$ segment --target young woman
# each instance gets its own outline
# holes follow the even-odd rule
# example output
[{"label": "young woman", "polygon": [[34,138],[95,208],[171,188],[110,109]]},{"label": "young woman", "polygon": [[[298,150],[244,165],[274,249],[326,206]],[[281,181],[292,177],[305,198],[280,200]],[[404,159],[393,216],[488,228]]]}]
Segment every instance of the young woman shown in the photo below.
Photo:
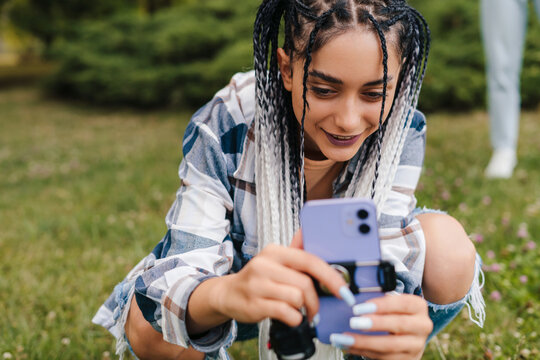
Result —
[{"label": "young woman", "polygon": [[[401,0],[266,0],[261,4],[254,27],[255,72],[235,75],[230,84],[193,116],[184,136],[183,149],[184,157],[179,172],[182,184],[166,219],[169,231],[156,248],[131,271],[97,313],[93,321],[106,327],[117,337],[117,353],[122,354],[128,345],[140,359],[227,359],[226,349],[232,342],[260,335],[260,358],[272,358],[267,346],[269,317],[293,326],[300,324],[302,307],[311,321],[316,320],[319,302],[309,275],[324,283],[335,295],[352,305],[350,291],[337,273],[322,260],[303,251],[298,215],[305,200],[335,197],[371,197],[377,205],[383,257],[394,264],[398,273],[398,296],[385,296],[355,307],[359,328],[390,333],[384,336],[332,335],[333,346],[317,344],[317,359],[340,359],[344,353],[380,359],[415,359],[421,357],[428,336],[442,329],[466,304],[474,309],[479,325],[483,320],[483,302],[479,289],[479,260],[460,223],[446,215],[416,209],[414,193],[423,162],[425,139],[425,119],[415,109],[429,49],[429,31],[421,15]],[[283,44],[277,45],[282,18],[284,22]]]}]

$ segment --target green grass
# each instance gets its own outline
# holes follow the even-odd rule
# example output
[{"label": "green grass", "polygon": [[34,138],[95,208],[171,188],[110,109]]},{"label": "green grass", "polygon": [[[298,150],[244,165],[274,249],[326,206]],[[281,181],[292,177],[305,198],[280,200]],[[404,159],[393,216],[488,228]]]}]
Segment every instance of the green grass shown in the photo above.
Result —
[{"label": "green grass", "polygon": [[[115,356],[113,338],[105,330],[91,324],[90,319],[115,285],[139,259],[148,253],[165,232],[164,218],[179,183],[176,172],[179,161],[181,137],[190,115],[171,111],[140,112],[114,109],[96,109],[44,99],[37,90],[30,88],[0,89],[0,315],[0,357],[18,359],[103,359]],[[476,244],[488,268],[499,272],[486,272],[485,296],[488,307],[485,329],[480,329],[466,319],[466,311],[427,347],[425,359],[540,358],[538,330],[540,319],[540,247],[528,249],[538,243],[540,231],[540,172],[539,113],[525,113],[522,121],[518,169],[510,181],[487,181],[481,175],[489,157],[486,116],[483,112],[459,115],[441,114],[429,116],[428,147],[425,169],[418,194],[419,204],[446,210],[459,219],[476,240],[483,237],[483,242]],[[232,352],[236,359],[252,359],[256,353],[255,342],[234,345]],[[493,291],[499,291],[501,299],[496,301],[489,298]]]}]

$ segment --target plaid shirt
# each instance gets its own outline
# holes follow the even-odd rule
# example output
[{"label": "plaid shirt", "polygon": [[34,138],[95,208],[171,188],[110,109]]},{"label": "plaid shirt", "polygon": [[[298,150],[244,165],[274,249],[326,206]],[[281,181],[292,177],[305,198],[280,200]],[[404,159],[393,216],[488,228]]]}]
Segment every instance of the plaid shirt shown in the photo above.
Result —
[{"label": "plaid shirt", "polygon": [[[238,323],[230,321],[195,339],[188,335],[185,324],[186,307],[191,293],[203,280],[240,270],[258,251],[256,215],[255,147],[251,124],[254,117],[255,101],[254,72],[236,74],[228,86],[217,93],[213,99],[193,116],[185,132],[183,143],[184,158],[178,170],[182,185],[177,192],[176,199],[166,217],[168,232],[151,253],[132,270],[98,311],[93,321],[109,329],[119,340],[123,340],[125,320],[131,295],[135,294],[143,315],[163,336],[166,341],[186,347],[190,345],[200,351],[207,353],[209,358],[227,358],[225,349],[236,339]],[[383,207],[379,222],[383,258],[394,263],[399,276],[398,292],[420,293],[425,254],[425,239],[420,225],[413,215],[416,204],[414,192],[421,173],[425,147],[425,117],[417,111],[411,125],[391,191]],[[334,197],[343,196],[352,175],[354,157],[334,182]]]}]

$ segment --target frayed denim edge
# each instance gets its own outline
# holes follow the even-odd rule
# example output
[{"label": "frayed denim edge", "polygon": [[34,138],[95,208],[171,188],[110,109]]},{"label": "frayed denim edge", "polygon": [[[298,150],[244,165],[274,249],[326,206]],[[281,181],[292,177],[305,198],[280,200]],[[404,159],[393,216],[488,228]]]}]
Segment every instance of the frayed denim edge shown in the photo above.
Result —
[{"label": "frayed denim edge", "polygon": [[117,338],[116,341],[116,353],[119,357],[119,360],[123,360],[124,356],[124,353],[128,350],[137,358],[134,353],[130,345],[125,333],[125,325],[126,323],[135,289],[136,288],[132,287],[129,292],[127,298],[128,300],[125,305],[122,311],[122,314],[116,325],[120,329],[121,333]]},{"label": "frayed denim edge", "polygon": [[429,305],[433,310],[435,312],[443,310],[448,311],[464,304],[467,308],[469,313],[469,319],[482,329],[485,321],[485,302],[481,290],[483,288],[485,279],[484,274],[481,268],[482,264],[482,260],[478,254],[476,254],[475,273],[472,284],[467,295],[461,299],[453,303],[441,305],[432,303],[428,301]]},{"label": "frayed denim edge", "polygon": [[412,215],[415,216],[419,215],[420,214],[430,213],[443,214],[447,215],[448,214],[446,211],[435,209],[428,208],[424,206],[423,208],[418,207],[413,210]]},{"label": "frayed denim edge", "polygon": [[[481,268],[482,266],[482,261],[479,255],[476,253],[475,273],[473,283],[469,292],[466,297],[465,305],[467,306],[469,313],[469,317],[471,321],[480,327],[483,328],[486,316],[485,311],[485,306],[486,306],[481,290],[484,286],[485,278],[484,274]],[[474,319],[472,314],[474,310]]]}]

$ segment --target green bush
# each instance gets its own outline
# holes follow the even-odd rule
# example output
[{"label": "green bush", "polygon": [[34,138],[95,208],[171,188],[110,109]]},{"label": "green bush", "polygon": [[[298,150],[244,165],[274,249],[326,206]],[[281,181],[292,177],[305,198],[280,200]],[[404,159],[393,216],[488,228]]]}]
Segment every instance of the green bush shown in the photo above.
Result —
[{"label": "green bush", "polygon": [[235,72],[252,68],[252,48],[251,44],[252,24],[258,4],[250,0],[238,0],[233,7],[231,2],[212,0],[204,2],[187,2],[174,8],[158,12],[153,16],[129,13],[114,17],[106,21],[89,23],[79,29],[69,41],[58,44],[53,54],[61,64],[60,69],[47,81],[49,89],[58,94],[82,99],[99,104],[117,104],[142,107],[164,106],[172,104],[198,106],[209,99],[217,89],[225,85]]},{"label": "green bush", "polygon": [[80,21],[91,19],[98,19],[129,8],[133,9],[136,5],[131,0],[117,0],[113,1],[105,0],[94,0],[90,1],[84,0],[56,1],[36,0],[0,0],[0,13],[3,9],[3,16],[12,25],[19,30],[29,34],[40,40],[43,44],[45,48],[45,56],[48,56],[48,52],[55,39],[63,37],[69,33]]},{"label": "green bush", "polygon": [[[150,17],[135,13],[130,13],[82,26],[70,39],[56,47],[56,56],[62,65],[49,84],[54,92],[101,104],[120,104],[145,107],[178,104],[196,107],[208,100],[214,92],[226,84],[233,73],[252,68],[252,26],[259,0],[219,0],[191,1],[185,0],[173,8],[159,11]],[[467,0],[410,0],[423,13],[431,27],[433,40],[427,72],[419,105],[424,111],[449,110],[465,110],[485,107],[486,92],[483,48],[480,35],[479,2]],[[532,12],[525,53],[522,88],[524,107],[534,107],[540,102],[540,27]]]}]

